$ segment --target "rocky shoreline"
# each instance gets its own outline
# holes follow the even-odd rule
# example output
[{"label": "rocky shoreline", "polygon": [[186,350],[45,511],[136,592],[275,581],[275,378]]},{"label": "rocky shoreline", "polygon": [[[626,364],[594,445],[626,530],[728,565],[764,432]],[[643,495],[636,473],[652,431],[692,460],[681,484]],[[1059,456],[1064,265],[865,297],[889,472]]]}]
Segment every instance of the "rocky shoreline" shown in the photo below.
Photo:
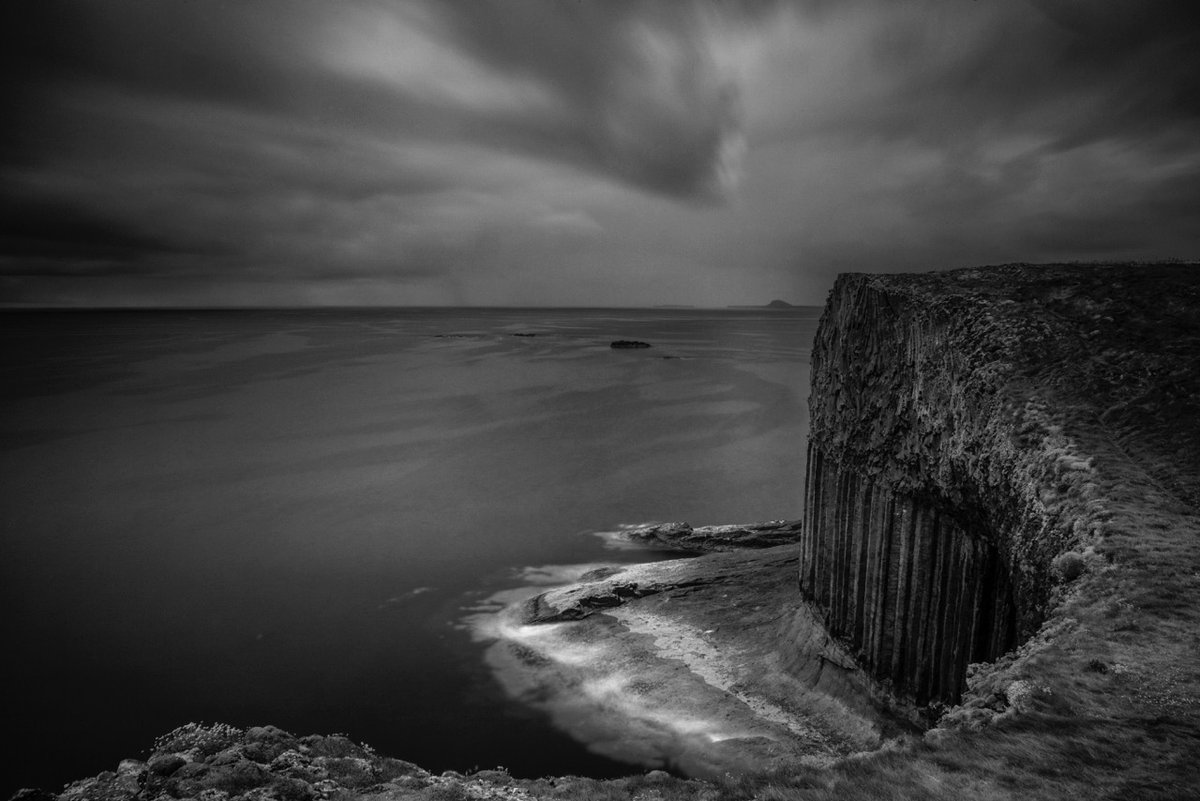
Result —
[{"label": "rocky shoreline", "polygon": [[[584,792],[604,792],[603,797],[630,797],[669,790],[675,797],[726,798],[713,782],[731,774],[761,774],[803,766],[819,770],[850,754],[872,750],[907,728],[870,701],[852,660],[805,609],[789,609],[795,590],[798,525],[792,520],[756,524],[698,527],[675,524],[628,530],[629,541],[661,548],[672,542],[682,551],[710,550],[706,555],[597,569],[512,607],[515,625],[532,639],[498,642],[494,657],[528,678],[563,655],[561,649],[582,643],[607,649],[591,663],[612,666],[623,678],[600,677],[608,690],[604,705],[629,705],[613,723],[626,746],[644,750],[615,753],[632,761],[664,748],[661,764],[631,765],[629,778],[603,781],[579,777],[515,778],[503,770],[434,774],[408,762],[383,755],[342,735],[297,736],[272,726],[239,729],[225,724],[190,724],[158,739],[145,759],[126,759],[112,771],[68,785],[60,794],[28,789],[13,796],[24,801],[152,801],[156,799],[285,799],[289,801],[458,798],[487,799],[577,798]],[[556,647],[537,643],[540,631],[555,632]],[[778,643],[806,641],[799,651],[780,652]],[[566,679],[575,693],[589,680],[582,675]],[[555,680],[562,681],[562,664],[554,664]]]},{"label": "rocky shoreline", "polygon": [[[687,558],[600,568],[581,573],[575,581],[522,598],[501,613],[498,640],[487,656],[500,682],[598,753],[648,768],[665,767],[683,775],[713,779],[728,773],[763,773],[796,765],[822,766],[848,754],[876,748],[887,738],[912,728],[875,700],[849,655],[829,637],[807,608],[794,604],[798,552],[795,544],[730,547],[726,534],[795,540],[795,524],[776,522],[704,528],[722,535],[711,539],[709,554]],[[679,535],[684,551],[697,548],[690,525],[655,526],[654,549],[662,549],[661,536]],[[642,541],[650,527],[626,532],[634,542]],[[799,648],[780,648],[780,643],[799,643]]]},{"label": "rocky shoreline", "polygon": [[[297,736],[270,725],[241,729],[225,724],[190,724],[159,738],[145,759],[124,759],[114,770],[70,784],[59,793],[24,789],[12,798],[24,801],[152,801],[156,799],[282,799],[288,801],[463,798],[480,799],[575,798],[603,787],[604,797],[628,797],[669,788],[688,797],[722,797],[711,782],[728,773],[763,773],[799,764],[819,768],[849,754],[876,748],[899,728],[864,699],[851,658],[821,632],[819,622],[800,612],[779,613],[795,590],[797,546],[755,544],[733,551],[729,539],[795,536],[794,524],[773,523],[693,528],[680,523],[661,529],[653,538],[678,536],[684,550],[695,550],[697,541],[712,540],[710,555],[596,570],[573,583],[536,596],[513,610],[525,628],[569,626],[568,642],[608,644],[604,660],[633,677],[623,692],[639,710],[652,712],[654,728],[672,731],[674,755],[658,768],[631,765],[629,778],[603,781],[579,777],[515,778],[503,770],[435,774],[340,735]],[[799,634],[809,638],[807,657],[810,682],[796,679],[805,668],[777,651],[776,644]],[[535,671],[542,657],[522,641],[499,644],[520,672]],[[635,712],[618,724],[633,730],[647,721]],[[645,531],[630,535],[639,542]]]}]

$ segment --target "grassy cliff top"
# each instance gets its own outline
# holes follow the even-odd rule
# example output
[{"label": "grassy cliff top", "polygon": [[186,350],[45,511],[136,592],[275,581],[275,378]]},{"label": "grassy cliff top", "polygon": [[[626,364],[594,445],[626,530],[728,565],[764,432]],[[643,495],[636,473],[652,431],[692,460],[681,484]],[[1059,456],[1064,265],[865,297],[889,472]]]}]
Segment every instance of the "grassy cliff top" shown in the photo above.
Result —
[{"label": "grassy cliff top", "polygon": [[839,286],[854,282],[878,291],[917,316],[954,323],[961,348],[990,353],[995,360],[1003,360],[1007,380],[1025,382],[1073,407],[1075,416],[1091,416],[1159,482],[1193,507],[1200,506],[1200,264],[1017,264],[918,274],[853,274],[840,277]]},{"label": "grassy cliff top", "polygon": [[[908,791],[898,797],[955,797],[947,782],[966,798],[1197,798],[1200,786],[1200,615],[1200,264],[1092,265],[1004,265],[942,273],[841,276],[830,299],[823,342],[829,385],[821,388],[814,355],[814,436],[869,469],[901,471],[908,462],[886,456],[892,445],[918,443],[911,452],[928,469],[956,461],[947,481],[961,483],[964,475],[1005,488],[1031,526],[1030,540],[1049,539],[1068,548],[1047,572],[1053,582],[1040,631],[1016,651],[972,673],[968,695],[925,740],[925,751],[908,765]],[[837,389],[838,370],[892,397],[865,403],[845,390],[840,406],[817,394]]]}]

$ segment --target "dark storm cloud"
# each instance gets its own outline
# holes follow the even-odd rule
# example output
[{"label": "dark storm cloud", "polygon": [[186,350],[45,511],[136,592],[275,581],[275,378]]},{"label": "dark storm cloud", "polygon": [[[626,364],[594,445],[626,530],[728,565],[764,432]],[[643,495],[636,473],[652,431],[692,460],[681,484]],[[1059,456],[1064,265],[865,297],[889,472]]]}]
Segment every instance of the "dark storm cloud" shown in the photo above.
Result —
[{"label": "dark storm cloud", "polygon": [[1182,2],[894,3],[854,0],[808,9],[789,23],[785,15],[770,68],[756,71],[757,86],[747,88],[751,157],[770,149],[774,165],[752,168],[744,188],[760,210],[775,199],[794,226],[793,236],[779,236],[761,261],[792,265],[793,274],[857,270],[934,269],[997,261],[1195,256],[1198,250],[1196,185],[1200,185],[1200,38]]},{"label": "dark storm cloud", "polygon": [[[261,1],[253,3],[109,3],[81,0],[9,4],[5,105],[19,124],[11,129],[18,140],[10,154],[60,148],[62,131],[42,126],[45,97],[67,88],[111,87],[146,96],[214,103],[309,121],[337,119],[376,132],[412,133],[480,141],[568,160],[670,194],[686,196],[720,192],[723,146],[737,134],[736,87],[721,77],[709,57],[699,15],[688,4],[557,2],[553,0],[334,4]],[[550,102],[541,108],[482,108],[417,94],[399,73],[393,83],[337,73],[313,54],[325,32],[359,18],[366,24],[414,25],[429,39],[446,38],[501,73],[545,91]],[[402,48],[413,40],[397,37],[377,44]]]},{"label": "dark storm cloud", "polygon": [[492,0],[198,1],[18,0],[0,5],[0,178],[4,181],[0,292],[30,298],[37,275],[55,275],[61,297],[71,276],[130,276],[120,292],[155,274],[158,300],[173,286],[212,289],[247,281],[295,299],[461,302],[594,302],[580,286],[610,302],[753,302],[794,290],[818,301],[832,269],[932,268],[990,261],[1195,254],[1200,164],[1200,44],[1188,3],[1171,0],[916,1],[864,0]]},{"label": "dark storm cloud", "polygon": [[823,126],[851,134],[916,137],[939,142],[990,136],[1000,127],[1020,127],[1053,133],[1057,147],[1068,147],[1120,134],[1151,134],[1163,128],[1200,121],[1200,32],[1188,3],[1177,0],[1113,0],[1101,4],[1084,0],[1032,0],[1008,3],[948,3],[937,0],[905,4],[866,0],[849,0],[836,4],[820,4],[805,17],[821,30],[844,36],[855,51],[847,65],[865,69],[830,88],[845,97],[844,105],[832,100],[813,114],[795,116],[791,133]]},{"label": "dark storm cloud", "polygon": [[93,274],[126,272],[139,269],[129,265],[149,255],[184,252],[179,244],[105,217],[85,208],[62,202],[39,202],[23,198],[18,201],[0,202],[0,252],[10,258],[0,258],[0,274],[38,274],[58,272]]},{"label": "dark storm cloud", "polygon": [[[13,233],[2,243],[9,271],[34,270],[58,258],[57,272],[143,270],[142,261],[155,257],[163,274],[186,274],[197,268],[188,255],[215,255],[210,268],[236,275],[277,271],[299,277],[391,274],[420,278],[463,253],[447,230],[471,211],[462,191],[500,191],[497,182],[514,180],[479,162],[483,151],[559,165],[676,198],[709,199],[723,194],[735,180],[739,132],[736,90],[710,59],[704,20],[694,8],[653,4],[388,2],[112,3],[95,0],[45,0],[5,4],[1,106],[9,122],[0,136],[0,163],[11,198],[30,200],[21,222],[49,207],[65,209],[59,233],[34,239]],[[446,156],[455,143],[472,151],[460,159]],[[496,221],[470,219],[463,227],[495,225]]]},{"label": "dark storm cloud", "polygon": [[596,168],[609,169],[630,180],[669,194],[688,196],[719,193],[730,178],[721,172],[732,168],[740,132],[739,87],[715,65],[697,6],[685,3],[637,2],[584,3],[549,0],[480,0],[471,3],[443,2],[435,7],[456,42],[500,71],[531,78],[551,90],[571,119],[562,132],[566,148],[581,148],[579,155]]}]

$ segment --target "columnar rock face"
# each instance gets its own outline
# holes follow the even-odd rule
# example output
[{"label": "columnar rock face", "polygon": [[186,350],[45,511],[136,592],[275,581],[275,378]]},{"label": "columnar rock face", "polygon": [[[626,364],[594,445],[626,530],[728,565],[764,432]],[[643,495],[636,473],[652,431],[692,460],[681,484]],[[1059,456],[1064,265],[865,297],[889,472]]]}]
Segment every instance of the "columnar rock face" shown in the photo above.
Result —
[{"label": "columnar rock face", "polygon": [[[970,663],[991,662],[1036,632],[1063,577],[1062,553],[1074,550],[1081,560],[1088,545],[1098,539],[1106,517],[1094,480],[1091,451],[1080,447],[1081,435],[1119,439],[1121,419],[1147,390],[1155,390],[1152,413],[1170,415],[1195,405],[1195,367],[1185,352],[1173,353],[1169,331],[1137,326],[1140,319],[1162,320],[1174,301],[1182,309],[1196,309],[1197,284],[1194,267],[1009,266],[935,274],[883,276],[844,275],[835,284],[814,343],[806,504],[800,579],[802,591],[825,617],[827,627],[893,695],[918,705],[960,700]],[[1198,443],[1179,441],[1180,458]]]},{"label": "columnar rock face", "polygon": [[828,612],[827,625],[835,635],[848,641],[867,665],[896,692],[924,705],[927,701],[956,699],[962,692],[966,664],[994,659],[1014,645],[1016,633],[1010,569],[990,539],[956,519],[953,510],[909,496],[893,494],[884,484],[829,463],[818,448],[809,449],[809,532],[803,552],[801,583],[808,596]]}]

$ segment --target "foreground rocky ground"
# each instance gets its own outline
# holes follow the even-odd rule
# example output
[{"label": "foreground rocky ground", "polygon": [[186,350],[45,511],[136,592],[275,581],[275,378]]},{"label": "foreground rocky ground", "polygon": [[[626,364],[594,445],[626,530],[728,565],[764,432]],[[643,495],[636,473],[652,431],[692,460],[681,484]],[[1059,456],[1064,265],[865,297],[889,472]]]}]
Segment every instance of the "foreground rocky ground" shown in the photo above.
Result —
[{"label": "foreground rocky ground", "polygon": [[[380,754],[341,735],[298,737],[272,726],[239,729],[225,724],[190,724],[161,737],[145,760],[126,759],[111,772],[71,784],[57,795],[40,791],[21,791],[13,799],[39,801],[56,798],[62,801],[113,801],[192,798],[216,801],[231,799],[275,799],[291,801],[370,799],[379,801],[477,799],[512,800],[572,797],[573,780],[518,781],[501,771],[482,771],[469,776],[451,772],[434,775],[410,763]],[[641,780],[648,783],[670,778],[664,775]]]}]

